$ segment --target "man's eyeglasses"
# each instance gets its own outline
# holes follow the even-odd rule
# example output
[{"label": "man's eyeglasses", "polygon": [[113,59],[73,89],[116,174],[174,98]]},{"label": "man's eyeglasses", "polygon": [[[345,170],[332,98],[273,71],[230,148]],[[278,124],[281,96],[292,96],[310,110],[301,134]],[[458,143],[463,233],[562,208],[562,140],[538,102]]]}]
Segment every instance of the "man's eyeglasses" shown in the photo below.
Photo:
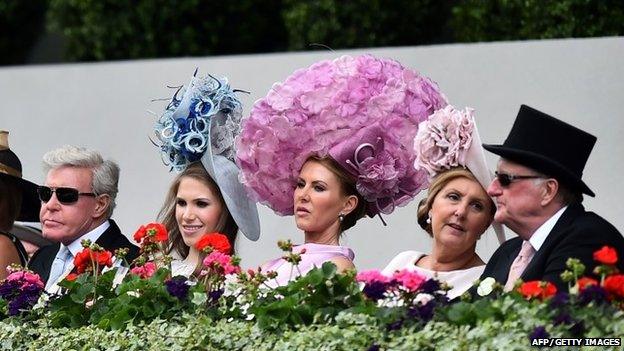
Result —
[{"label": "man's eyeglasses", "polygon": [[66,187],[62,187],[52,188],[45,186],[38,186],[37,191],[39,198],[42,202],[48,202],[51,198],[53,193],[56,193],[57,198],[60,203],[65,204],[72,204],[78,201],[79,196],[87,196],[94,197],[97,195],[94,193],[80,193],[77,189]]},{"label": "man's eyeglasses", "polygon": [[508,186],[513,182],[517,180],[529,179],[533,179],[544,178],[543,176],[535,175],[514,175],[503,173],[495,172],[495,175],[499,182],[502,187],[506,187]]}]

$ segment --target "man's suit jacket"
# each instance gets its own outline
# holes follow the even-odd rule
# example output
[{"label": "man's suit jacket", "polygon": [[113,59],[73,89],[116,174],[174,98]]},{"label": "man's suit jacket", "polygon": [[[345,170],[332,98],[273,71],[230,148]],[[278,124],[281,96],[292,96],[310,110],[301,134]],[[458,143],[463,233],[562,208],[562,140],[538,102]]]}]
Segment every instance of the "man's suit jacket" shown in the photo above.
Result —
[{"label": "man's suit jacket", "polygon": [[[138,247],[132,244],[121,232],[119,228],[114,221],[109,219],[110,226],[96,241],[97,244],[114,253],[114,250],[120,248],[128,248],[129,250],[126,260],[130,262],[138,256],[139,252]],[[29,261],[28,268],[39,274],[44,283],[48,280],[52,264],[60,248],[60,243],[46,246],[38,250]]]},{"label": "man's suit jacket", "polygon": [[[586,274],[590,275],[596,265],[592,254],[605,245],[614,247],[617,251],[620,258],[624,258],[624,238],[618,230],[608,222],[594,213],[585,211],[581,204],[569,205],[548,235],[541,248],[537,251],[529,264],[521,276],[522,281],[540,280],[549,281],[555,284],[559,290],[563,289],[567,291],[567,283],[562,282],[560,275],[566,268],[566,262],[568,258],[578,258],[586,267]],[[505,242],[495,252],[487,264],[481,279],[492,276],[497,281],[504,285],[507,279],[511,265],[520,250],[522,242],[522,238],[516,237]],[[624,270],[624,260],[620,259],[618,266],[619,270]]]}]

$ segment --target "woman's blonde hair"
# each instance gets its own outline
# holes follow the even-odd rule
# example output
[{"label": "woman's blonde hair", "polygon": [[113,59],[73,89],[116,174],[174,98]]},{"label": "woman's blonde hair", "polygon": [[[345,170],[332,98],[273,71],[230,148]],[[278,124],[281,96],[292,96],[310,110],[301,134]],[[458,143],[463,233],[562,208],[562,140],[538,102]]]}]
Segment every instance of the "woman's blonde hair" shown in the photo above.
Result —
[{"label": "woman's blonde hair", "polygon": [[[221,193],[217,185],[204,168],[200,162],[196,162],[190,165],[175,178],[170,187],[163,205],[158,215],[157,220],[164,224],[169,234],[169,239],[166,245],[166,251],[169,255],[173,250],[183,258],[186,258],[189,252],[189,248],[184,242],[181,235],[175,215],[177,199],[177,193],[182,179],[187,178],[191,178],[201,182],[209,188],[217,197],[223,209],[215,230],[227,236],[231,246],[234,250],[238,227],[225,204]],[[200,263],[203,259],[203,255],[200,254]]]},{"label": "woman's blonde hair", "polygon": [[[433,236],[431,224],[427,222],[432,205],[439,192],[450,182],[458,178],[466,178],[474,181],[480,184],[473,174],[467,169],[459,167],[458,168],[454,168],[439,174],[435,177],[429,187],[427,197],[420,201],[417,212],[417,220],[420,226],[431,236]],[[492,199],[488,196],[490,204],[491,217],[490,224],[496,211],[496,207]]]}]

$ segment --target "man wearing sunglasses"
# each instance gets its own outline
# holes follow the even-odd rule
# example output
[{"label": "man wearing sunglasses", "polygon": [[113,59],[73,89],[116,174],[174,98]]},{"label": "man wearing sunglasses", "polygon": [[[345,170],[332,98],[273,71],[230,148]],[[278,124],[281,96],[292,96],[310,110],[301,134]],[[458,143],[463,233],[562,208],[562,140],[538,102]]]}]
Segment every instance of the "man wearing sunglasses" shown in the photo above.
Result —
[{"label": "man wearing sunglasses", "polygon": [[[593,197],[594,193],[581,179],[586,162],[596,141],[595,137],[577,128],[523,104],[512,128],[503,145],[483,145],[486,150],[500,156],[495,177],[488,189],[489,195],[495,198],[497,206],[495,220],[505,225],[519,236],[502,244],[493,255],[487,264],[482,278],[492,277],[505,286],[506,290],[511,290],[520,277],[523,281],[538,280],[550,281],[560,289],[567,290],[567,283],[562,282],[560,275],[566,268],[567,258],[579,258],[587,268],[586,272],[590,273],[595,265],[592,253],[606,245],[616,248],[620,258],[624,256],[624,239],[615,227],[594,213],[585,211],[581,203],[585,194]],[[624,269],[621,259],[619,269]]]},{"label": "man wearing sunglasses", "polygon": [[81,241],[87,238],[112,252],[119,248],[129,248],[127,259],[132,261],[138,254],[138,249],[121,232],[115,222],[111,219],[118,190],[119,168],[113,161],[106,160],[96,151],[70,146],[66,146],[44,154],[44,163],[47,174],[44,186],[39,186],[37,191],[41,204],[40,217],[43,237],[58,243],[41,248],[35,253],[29,263],[29,268],[37,272],[46,283],[46,290],[53,293],[59,288],[56,284],[73,270],[73,258],[82,250]]}]

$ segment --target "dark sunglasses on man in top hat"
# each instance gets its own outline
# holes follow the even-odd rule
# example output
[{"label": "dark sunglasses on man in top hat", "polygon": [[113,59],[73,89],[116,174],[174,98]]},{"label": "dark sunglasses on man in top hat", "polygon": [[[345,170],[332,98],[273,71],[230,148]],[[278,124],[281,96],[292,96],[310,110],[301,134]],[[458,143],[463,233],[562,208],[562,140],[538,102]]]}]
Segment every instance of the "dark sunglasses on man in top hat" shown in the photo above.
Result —
[{"label": "dark sunglasses on man in top hat", "polygon": [[88,193],[80,192],[76,189],[68,187],[59,187],[53,188],[45,186],[39,186],[37,191],[39,198],[42,202],[46,202],[50,201],[53,193],[55,193],[58,201],[63,204],[68,205],[78,202],[79,196],[85,196],[96,197],[96,193]]},{"label": "dark sunglasses on man in top hat", "polygon": [[502,187],[506,187],[510,186],[513,182],[520,180],[545,178],[545,177],[538,175],[515,175],[504,173],[500,173],[497,171],[495,171],[495,177],[498,179],[499,183]]}]

